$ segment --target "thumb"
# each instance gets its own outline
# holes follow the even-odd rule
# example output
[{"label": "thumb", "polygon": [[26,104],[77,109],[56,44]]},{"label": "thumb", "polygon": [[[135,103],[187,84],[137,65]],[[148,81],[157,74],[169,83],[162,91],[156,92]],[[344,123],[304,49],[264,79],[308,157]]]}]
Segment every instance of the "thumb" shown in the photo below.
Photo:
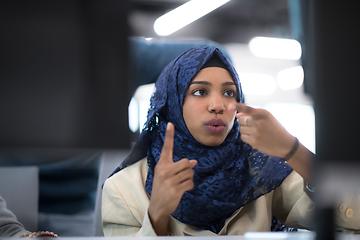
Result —
[{"label": "thumb", "polygon": [[159,162],[165,162],[172,163],[173,161],[173,154],[174,136],[175,128],[173,124],[169,122],[167,125],[165,135],[164,143],[162,148],[160,157]]}]

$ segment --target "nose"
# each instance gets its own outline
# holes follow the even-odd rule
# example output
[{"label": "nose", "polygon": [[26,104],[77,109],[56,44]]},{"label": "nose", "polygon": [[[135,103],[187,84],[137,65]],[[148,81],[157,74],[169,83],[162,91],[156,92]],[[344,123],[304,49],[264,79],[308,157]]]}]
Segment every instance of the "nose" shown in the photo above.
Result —
[{"label": "nose", "polygon": [[221,114],[225,111],[225,107],[221,97],[215,97],[211,99],[208,109],[208,111],[212,113]]}]

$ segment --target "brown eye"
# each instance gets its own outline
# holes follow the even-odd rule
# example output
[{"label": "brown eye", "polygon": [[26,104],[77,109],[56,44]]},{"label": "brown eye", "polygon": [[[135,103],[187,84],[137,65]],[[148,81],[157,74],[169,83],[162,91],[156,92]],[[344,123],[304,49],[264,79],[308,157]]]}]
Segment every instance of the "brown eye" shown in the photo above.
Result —
[{"label": "brown eye", "polygon": [[224,95],[228,97],[234,97],[235,96],[235,92],[232,90],[229,90],[225,91]]},{"label": "brown eye", "polygon": [[192,95],[197,96],[202,96],[206,95],[206,91],[203,89],[197,89],[199,90],[194,90],[192,93]]}]

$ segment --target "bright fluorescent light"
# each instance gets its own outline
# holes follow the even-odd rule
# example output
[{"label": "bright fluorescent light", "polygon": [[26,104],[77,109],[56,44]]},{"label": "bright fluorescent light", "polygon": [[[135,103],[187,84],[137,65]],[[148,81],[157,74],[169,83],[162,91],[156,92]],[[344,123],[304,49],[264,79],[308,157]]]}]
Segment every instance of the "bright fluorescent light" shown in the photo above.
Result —
[{"label": "bright fluorescent light", "polygon": [[279,87],[283,90],[290,90],[298,88],[303,84],[304,78],[304,72],[302,67],[301,66],[297,66],[297,67],[288,68],[281,71],[277,74],[277,80]]},{"label": "bright fluorescent light", "polygon": [[300,43],[298,41],[291,39],[270,38],[266,37],[256,37],[251,39],[249,43],[249,47],[252,53],[258,57],[271,58],[288,59],[293,60],[297,60],[301,57],[302,51]]},{"label": "bright fluorescent light", "polygon": [[129,112],[129,116],[132,116],[132,119],[133,123],[129,120],[129,124],[133,124],[131,129],[135,129],[135,124],[137,124],[137,129],[140,129],[140,133],[142,131],[142,127],[143,127],[147,119],[147,112],[150,105],[150,99],[155,89],[155,84],[149,84],[145,85],[142,85],[138,87],[135,93],[133,98],[137,100],[136,101],[137,105],[132,108],[132,112]]},{"label": "bright fluorescent light", "polygon": [[160,36],[166,36],[171,34],[191,23],[212,11],[226,3],[231,0],[192,0],[165,14],[157,19],[154,24],[154,31]]},{"label": "bright fluorescent light", "polygon": [[240,82],[241,82],[242,89],[245,95],[247,94],[256,95],[270,95],[276,91],[277,87],[277,85],[274,77],[268,74],[248,73],[239,73]]},{"label": "bright fluorescent light", "polygon": [[139,128],[139,112],[138,110],[139,108],[137,100],[133,97],[130,102],[129,106],[128,107],[128,115],[129,127],[132,132],[136,132]]}]

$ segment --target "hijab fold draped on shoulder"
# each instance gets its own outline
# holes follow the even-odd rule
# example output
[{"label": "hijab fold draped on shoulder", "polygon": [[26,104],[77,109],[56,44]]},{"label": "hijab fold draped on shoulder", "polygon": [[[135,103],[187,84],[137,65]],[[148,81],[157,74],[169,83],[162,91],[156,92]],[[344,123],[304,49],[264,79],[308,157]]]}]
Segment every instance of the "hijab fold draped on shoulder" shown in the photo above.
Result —
[{"label": "hijab fold draped on shoulder", "polygon": [[211,57],[218,57],[227,68],[231,75],[236,85],[238,93],[238,102],[243,102],[243,96],[238,75],[231,63],[217,48],[209,47],[197,47],[186,51],[166,66],[159,77],[155,85],[156,89],[152,97],[146,123],[131,153],[118,168],[114,171],[112,175],[124,168],[146,157],[149,165],[149,169],[145,186],[147,192],[151,195],[154,172],[154,168],[159,159],[165,135],[166,126],[168,122],[172,122],[175,127],[173,158],[175,162],[183,158],[196,159],[198,163],[194,169],[194,189],[185,193],[182,198],[178,207],[172,216],[181,222],[217,233],[223,228],[226,219],[230,217],[237,209],[278,187],[290,173],[292,169],[279,158],[266,155],[258,151],[240,140],[239,123],[235,120],[234,125],[223,143],[219,146],[209,147],[197,142],[192,136],[186,126],[183,116],[182,105],[188,88],[193,78],[203,67]]}]

